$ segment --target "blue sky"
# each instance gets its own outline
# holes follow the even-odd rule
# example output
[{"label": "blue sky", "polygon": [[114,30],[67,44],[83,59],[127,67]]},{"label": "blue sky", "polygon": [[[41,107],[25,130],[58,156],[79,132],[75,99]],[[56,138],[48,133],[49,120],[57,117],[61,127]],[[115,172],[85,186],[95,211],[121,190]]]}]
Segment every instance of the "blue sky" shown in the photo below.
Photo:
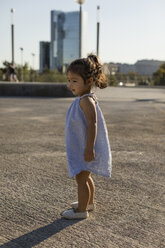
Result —
[{"label": "blue sky", "polygon": [[[165,60],[165,0],[87,0],[83,5],[83,10],[88,12],[88,52],[95,52],[96,48],[96,9],[97,5],[100,5],[100,57],[103,62],[119,62],[134,63],[138,60],[143,59],[148,59]],[[39,64],[39,41],[50,41],[50,10],[57,10],[68,11],[79,10],[78,4],[73,0],[0,0],[0,66],[2,66],[2,62],[5,60],[11,61],[11,22],[10,9],[15,8],[14,20],[15,26],[15,62],[20,65],[21,61],[21,56],[20,47],[24,47],[24,61],[28,62],[31,67],[33,63],[32,53],[35,53],[35,68],[38,68]]]}]

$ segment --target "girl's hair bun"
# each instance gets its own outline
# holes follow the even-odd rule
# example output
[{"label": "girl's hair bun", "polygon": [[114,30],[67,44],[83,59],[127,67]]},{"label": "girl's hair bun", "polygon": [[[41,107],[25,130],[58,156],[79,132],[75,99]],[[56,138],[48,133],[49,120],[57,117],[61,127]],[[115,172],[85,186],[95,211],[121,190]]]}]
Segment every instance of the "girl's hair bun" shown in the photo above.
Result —
[{"label": "girl's hair bun", "polygon": [[102,71],[102,65],[99,57],[93,54],[89,54],[87,58],[90,62],[91,72],[91,78],[92,76],[95,82],[95,86],[99,87],[101,89],[108,87],[107,86],[106,78],[103,72]]}]

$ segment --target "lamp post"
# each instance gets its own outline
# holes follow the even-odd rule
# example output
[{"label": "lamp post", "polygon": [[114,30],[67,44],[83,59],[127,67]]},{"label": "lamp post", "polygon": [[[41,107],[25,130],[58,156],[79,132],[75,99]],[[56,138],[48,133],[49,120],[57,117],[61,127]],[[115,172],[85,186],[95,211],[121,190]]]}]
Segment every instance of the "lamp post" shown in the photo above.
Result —
[{"label": "lamp post", "polygon": [[82,34],[82,4],[85,3],[86,0],[74,0],[80,5],[79,18],[79,58],[81,58],[82,54],[81,55],[82,42],[81,44]]},{"label": "lamp post", "polygon": [[35,55],[36,54],[32,53],[32,81],[34,81],[34,63]]},{"label": "lamp post", "polygon": [[12,55],[12,63],[14,67],[14,13],[15,11],[12,7],[11,12],[11,41]]},{"label": "lamp post", "polygon": [[24,79],[23,74],[23,49],[24,48],[20,47],[21,55],[21,81],[25,80]]},{"label": "lamp post", "polygon": [[100,6],[97,6],[97,31],[96,46],[96,53],[98,57],[99,55],[99,41],[100,27]]},{"label": "lamp post", "polygon": [[33,66],[32,67],[34,71],[34,61],[35,55],[36,54],[32,53],[32,64]]}]

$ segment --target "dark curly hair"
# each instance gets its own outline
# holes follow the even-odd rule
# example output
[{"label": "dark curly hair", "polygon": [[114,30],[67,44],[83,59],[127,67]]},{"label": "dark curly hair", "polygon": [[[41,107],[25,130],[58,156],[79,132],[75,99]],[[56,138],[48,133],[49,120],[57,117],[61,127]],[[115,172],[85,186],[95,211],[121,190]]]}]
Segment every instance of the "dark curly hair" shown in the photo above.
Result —
[{"label": "dark curly hair", "polygon": [[103,72],[102,71],[102,65],[100,61],[99,57],[93,54],[90,54],[87,58],[83,58],[75,60],[69,65],[67,69],[67,74],[69,71],[80,75],[83,79],[85,84],[87,83],[88,79],[92,78],[95,86],[99,87],[101,89],[106,88],[107,86],[106,78]]}]

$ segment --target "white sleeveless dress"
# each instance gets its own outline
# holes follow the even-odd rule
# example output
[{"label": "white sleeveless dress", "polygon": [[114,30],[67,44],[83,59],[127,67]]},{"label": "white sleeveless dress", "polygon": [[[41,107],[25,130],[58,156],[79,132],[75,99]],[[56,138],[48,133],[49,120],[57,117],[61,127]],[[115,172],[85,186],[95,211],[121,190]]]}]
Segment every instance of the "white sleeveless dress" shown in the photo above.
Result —
[{"label": "white sleeveless dress", "polygon": [[[84,170],[89,171],[102,176],[109,177],[111,176],[111,160],[112,162],[110,146],[107,129],[103,115],[101,110],[95,97],[93,93],[91,93],[80,97],[76,97],[74,101],[71,105],[67,113],[66,118],[65,132],[66,136],[66,148],[68,164],[69,177],[71,178],[78,174]],[[84,151],[86,146],[87,130],[87,121],[85,116],[81,108],[79,103],[81,98],[86,96],[90,96],[95,100],[97,115],[97,135],[95,143],[95,160],[87,163],[84,159]]]}]

